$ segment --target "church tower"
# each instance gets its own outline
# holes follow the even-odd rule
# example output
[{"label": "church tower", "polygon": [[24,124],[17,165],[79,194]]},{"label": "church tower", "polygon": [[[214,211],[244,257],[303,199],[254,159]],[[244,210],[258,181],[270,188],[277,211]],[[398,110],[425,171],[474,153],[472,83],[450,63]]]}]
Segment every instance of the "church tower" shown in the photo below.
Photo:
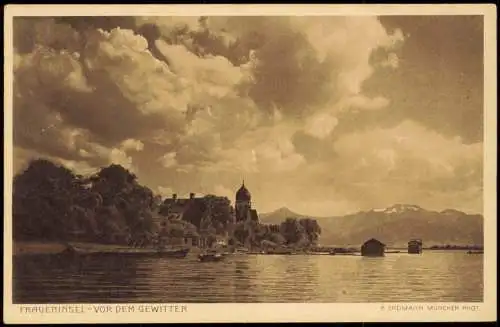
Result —
[{"label": "church tower", "polygon": [[236,222],[245,221],[247,220],[249,213],[250,215],[251,205],[251,195],[247,188],[245,187],[244,182],[244,180],[240,188],[236,193],[235,210],[236,218]]}]

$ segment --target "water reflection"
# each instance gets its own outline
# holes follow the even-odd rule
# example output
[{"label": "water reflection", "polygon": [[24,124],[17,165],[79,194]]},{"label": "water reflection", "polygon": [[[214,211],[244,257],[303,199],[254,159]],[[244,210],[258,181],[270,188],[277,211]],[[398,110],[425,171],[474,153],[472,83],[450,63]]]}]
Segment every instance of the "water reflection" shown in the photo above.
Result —
[{"label": "water reflection", "polygon": [[67,261],[50,256],[15,258],[13,268],[13,294],[15,303],[122,302],[330,302],[385,302],[410,301],[421,302],[444,301],[483,301],[483,257],[449,252],[428,252],[422,255],[392,254],[382,258],[370,258],[351,256],[337,256],[235,255],[222,262],[199,263],[194,256],[183,259],[168,259],[114,258]]},{"label": "water reflection", "polygon": [[[233,269],[234,273],[232,278],[233,282],[232,285],[233,289],[231,290],[232,294],[233,301],[242,303],[245,302],[256,302],[255,282],[257,281],[255,269],[251,269],[250,265],[251,261],[247,259],[246,261],[244,257],[240,257],[233,262]],[[248,258],[250,259],[256,259],[255,258]]]},{"label": "water reflection", "polygon": [[138,267],[136,261],[118,257],[107,258],[106,260],[97,260],[92,258],[80,259],[70,259],[55,255],[43,255],[22,259],[16,258],[13,268],[14,280],[13,294],[14,298],[28,298],[30,303],[102,302],[108,302],[111,298],[118,302],[122,299],[134,299],[137,290],[130,289],[130,285],[135,285],[137,280],[142,280],[146,277]]},{"label": "water reflection", "polygon": [[[277,255],[271,256],[258,256],[256,262],[256,266],[258,270],[257,281],[259,295],[258,302],[285,302],[289,301],[298,302],[308,302],[317,297],[320,290],[318,279],[319,274],[318,267],[318,261],[310,257]],[[287,297],[283,297],[284,293],[288,294]]]}]

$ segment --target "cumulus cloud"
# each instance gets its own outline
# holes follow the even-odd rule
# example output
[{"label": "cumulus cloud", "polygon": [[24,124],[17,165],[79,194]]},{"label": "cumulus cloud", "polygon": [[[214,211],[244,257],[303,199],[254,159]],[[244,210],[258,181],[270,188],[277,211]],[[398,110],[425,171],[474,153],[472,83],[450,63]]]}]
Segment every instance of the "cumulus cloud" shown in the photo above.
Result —
[{"label": "cumulus cloud", "polygon": [[213,190],[213,194],[216,194],[220,196],[224,196],[228,198],[229,199],[233,199],[234,195],[235,195],[235,191],[229,188],[219,184],[218,184],[214,186]]},{"label": "cumulus cloud", "polygon": [[[405,39],[398,28],[389,33],[376,17],[110,17],[64,18],[15,18],[14,140],[21,165],[29,156],[44,155],[66,163],[77,170],[88,170],[112,163],[118,163],[138,173],[142,181],[163,195],[192,192],[215,193],[233,197],[242,177],[255,180],[255,201],[265,210],[282,203],[327,216],[327,211],[349,210],[405,196],[426,200],[426,195],[402,190],[403,180],[413,179],[419,190],[428,189],[445,201],[444,187],[463,189],[455,180],[463,180],[472,195],[478,175],[471,167],[481,164],[478,144],[468,148],[459,140],[449,140],[410,121],[391,129],[383,128],[358,132],[346,131],[340,114],[347,112],[373,113],[391,109],[391,101],[382,94],[364,94],[364,84],[377,70],[387,66],[397,69],[399,61],[396,49]],[[381,192],[382,185],[391,191]],[[374,58],[377,51],[385,55]]]},{"label": "cumulus cloud", "polygon": [[126,151],[128,150],[141,151],[144,149],[144,144],[139,140],[132,139],[128,139],[122,142],[122,149]]},{"label": "cumulus cloud", "polygon": [[354,96],[348,97],[343,100],[341,105],[342,110],[375,110],[382,109],[388,106],[390,102],[388,99],[382,96],[378,96],[373,98],[370,98],[366,96],[360,95],[356,95]]},{"label": "cumulus cloud", "polygon": [[[49,147],[59,147],[58,154],[71,157],[89,157],[87,149],[71,153],[75,146],[56,145],[67,138],[59,134],[72,134],[76,130],[82,131],[88,141],[97,143],[88,146],[103,153],[98,143],[112,149],[115,160],[126,163],[131,162],[120,151],[120,142],[126,142],[124,147],[137,146],[139,140],[133,144],[128,139],[148,139],[161,133],[163,143],[172,143],[186,128],[186,112],[190,106],[204,107],[231,92],[231,86],[238,82],[237,68],[230,71],[231,66],[225,58],[220,57],[205,61],[176,46],[171,47],[174,51],[171,67],[153,57],[149,51],[147,41],[140,35],[135,34],[132,30],[114,28],[109,31],[98,29],[85,30],[86,45],[73,53],[43,46],[52,42],[39,42],[29,54],[17,54],[16,69],[16,117],[24,126],[16,136],[22,145],[29,146],[34,143]],[[34,21],[34,29],[51,30],[62,28],[66,31],[71,28],[63,24],[57,24],[50,20]],[[36,131],[47,132],[47,138],[40,141]],[[237,97],[233,95],[233,102],[237,102]],[[40,125],[35,129],[28,125]],[[191,55],[189,62],[182,64]],[[179,71],[175,75],[170,69]],[[32,114],[40,113],[40,118]],[[224,75],[227,67],[229,74]],[[162,129],[169,129],[166,134]],[[47,33],[52,36],[57,33]]]},{"label": "cumulus cloud", "polygon": [[171,152],[164,155],[160,158],[160,161],[163,166],[167,168],[173,167],[173,166],[177,165],[176,155],[178,155],[174,152]]},{"label": "cumulus cloud", "polygon": [[171,196],[175,193],[173,189],[169,187],[162,186],[158,186],[157,189],[157,191],[163,198],[168,197],[173,197]]},{"label": "cumulus cloud", "polygon": [[320,113],[312,116],[307,120],[304,130],[308,134],[321,139],[327,137],[331,133],[338,123],[338,119],[330,114],[326,113]]},{"label": "cumulus cloud", "polygon": [[268,109],[275,105],[284,109],[285,114],[296,115],[316,108],[347,95],[360,93],[363,82],[374,72],[370,58],[373,51],[379,49],[390,49],[403,40],[402,31],[396,30],[390,35],[375,17],[250,17],[242,19],[241,17],[209,17],[208,24],[214,31],[227,30],[237,39],[233,48],[245,54],[252,49],[256,59],[256,68],[254,72],[255,84],[250,87],[249,94],[260,106]]},{"label": "cumulus cloud", "polygon": [[305,160],[303,156],[297,152],[291,138],[294,133],[298,130],[298,126],[291,124],[282,124],[278,126],[261,127],[251,131],[247,131],[234,141],[231,147],[220,147],[216,153],[218,160],[210,162],[200,168],[203,170],[214,173],[227,173],[233,171],[239,172],[241,175],[255,173],[276,173],[292,171],[305,164]]},{"label": "cumulus cloud", "polygon": [[398,68],[399,64],[399,60],[398,56],[394,53],[389,53],[386,61],[381,62],[381,65],[385,67]]},{"label": "cumulus cloud", "polygon": [[173,32],[185,29],[192,30],[196,30],[200,28],[200,18],[195,16],[166,16],[144,17],[139,16],[134,18],[136,22],[136,25],[141,26],[148,24],[154,25],[158,27],[160,33],[167,35]]},{"label": "cumulus cloud", "polygon": [[[334,145],[339,157],[336,164],[339,173],[335,180],[354,196],[361,193],[375,203],[389,204],[397,198],[404,203],[412,203],[416,199],[434,206],[433,196],[442,196],[452,190],[476,190],[476,201],[481,201],[482,175],[482,143],[465,144],[458,138],[449,139],[412,121],[405,121],[396,127],[385,129],[380,128],[359,133],[350,134],[340,138]],[[458,204],[448,203],[453,206]]]}]

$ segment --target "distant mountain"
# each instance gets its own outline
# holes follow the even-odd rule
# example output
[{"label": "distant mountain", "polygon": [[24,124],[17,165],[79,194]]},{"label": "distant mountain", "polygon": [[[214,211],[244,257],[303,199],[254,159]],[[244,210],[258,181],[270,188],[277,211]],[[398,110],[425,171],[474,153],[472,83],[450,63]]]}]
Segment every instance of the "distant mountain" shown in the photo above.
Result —
[{"label": "distant mountain", "polygon": [[416,205],[402,204],[396,204],[388,208],[380,209],[374,209],[371,211],[377,212],[381,212],[389,214],[399,214],[407,212],[414,212],[423,210],[422,208]]},{"label": "distant mountain", "polygon": [[291,217],[299,218],[308,217],[308,216],[303,215],[296,213],[285,207],[282,207],[270,213],[260,213],[259,216],[260,220],[266,223],[273,224],[278,224],[285,220],[286,218]]},{"label": "distant mountain", "polygon": [[396,204],[390,207],[382,209],[374,209],[337,217],[313,217],[295,213],[286,208],[281,208],[273,212],[259,215],[263,223],[280,223],[288,217],[295,217],[299,218],[308,217],[317,219],[322,229],[320,241],[322,245],[359,245],[370,238],[375,237],[389,246],[405,246],[410,238],[422,238],[425,247],[437,244],[483,244],[483,216],[478,214],[469,214],[453,209],[447,209],[440,212],[427,210],[416,205]]}]

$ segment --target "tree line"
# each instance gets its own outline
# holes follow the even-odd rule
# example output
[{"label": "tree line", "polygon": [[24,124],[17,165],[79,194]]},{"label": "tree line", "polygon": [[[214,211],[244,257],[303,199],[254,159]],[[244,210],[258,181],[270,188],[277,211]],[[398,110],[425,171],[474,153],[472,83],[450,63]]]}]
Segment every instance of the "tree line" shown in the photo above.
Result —
[{"label": "tree line", "polygon": [[236,243],[261,246],[264,241],[271,244],[308,246],[316,243],[322,230],[316,220],[307,218],[300,219],[289,218],[278,225],[267,225],[256,222],[240,222],[233,226],[234,210],[228,198],[212,195],[208,195],[190,202],[183,212],[182,219],[170,214],[171,201],[163,199],[147,187],[140,184],[134,174],[120,165],[112,164],[89,176],[77,175],[69,169],[45,159],[37,159],[30,162],[26,169],[13,177],[13,240],[26,241],[80,241],[119,244],[150,244],[156,242],[158,237],[177,238],[189,237],[193,238],[204,237],[211,243],[215,242],[216,236],[226,234],[233,228]]},{"label": "tree line", "polygon": [[299,218],[289,217],[279,224],[275,225],[268,225],[253,221],[249,222],[240,222],[236,225],[234,234],[236,239],[240,245],[249,245],[252,247],[260,247],[264,244],[267,246],[283,246],[308,247],[316,245],[319,239],[321,232],[321,228],[315,219],[307,218]]}]

